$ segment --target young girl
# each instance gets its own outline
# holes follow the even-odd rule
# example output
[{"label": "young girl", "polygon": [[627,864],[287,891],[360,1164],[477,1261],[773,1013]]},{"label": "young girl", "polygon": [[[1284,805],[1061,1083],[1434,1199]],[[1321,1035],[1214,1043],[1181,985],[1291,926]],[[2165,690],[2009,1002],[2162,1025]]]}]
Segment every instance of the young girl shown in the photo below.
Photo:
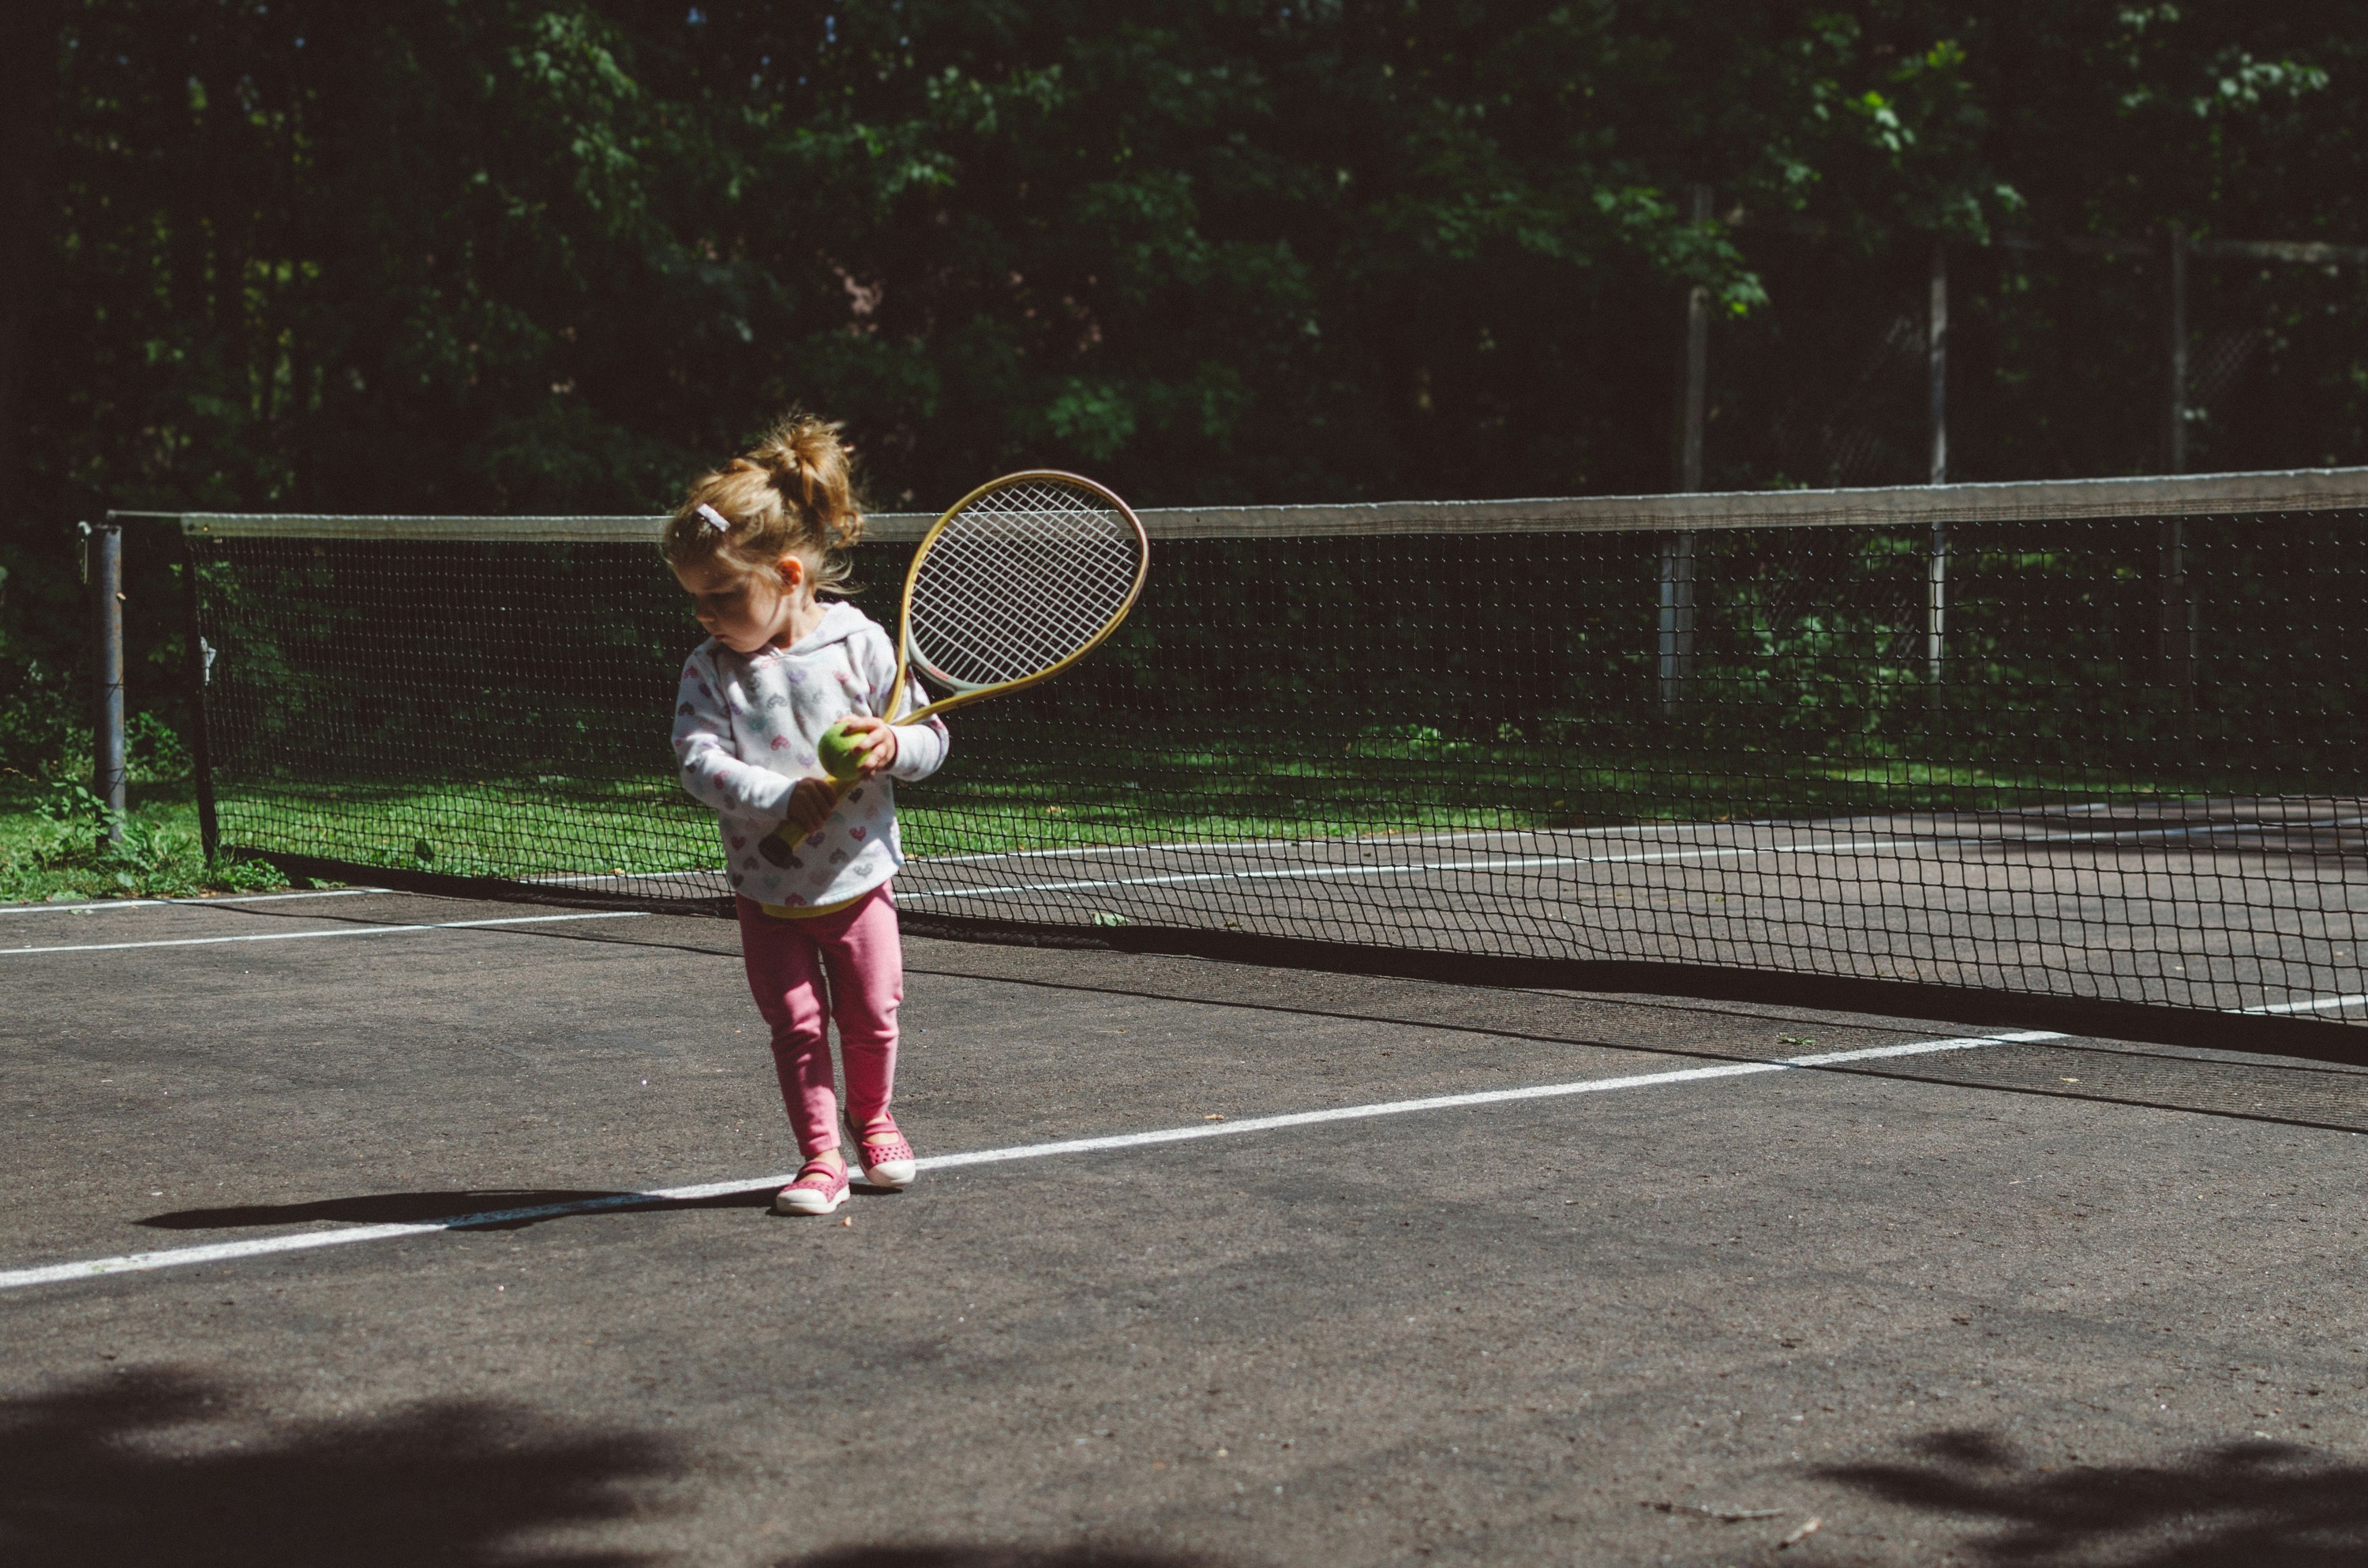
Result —
[{"label": "young girl", "polygon": [[[845,551],[859,540],[862,524],[837,426],[793,414],[752,451],[696,482],[666,529],[662,550],[710,635],[683,668],[672,737],[686,790],[717,810],[750,984],[768,1026],[782,1093],[805,1164],[773,1204],[779,1213],[828,1214],[848,1192],[825,1014],[836,1020],[847,1075],[847,1113],[867,1180],[897,1188],[915,1179],[915,1154],[890,1113],[902,987],[901,951],[889,881],[903,863],[891,780],[920,780],[942,764],[950,742],[942,723],[889,727],[896,659],[888,634],[850,604],[816,596],[848,591]],[[841,801],[818,766],[816,742],[839,720],[860,743],[860,772]]]}]

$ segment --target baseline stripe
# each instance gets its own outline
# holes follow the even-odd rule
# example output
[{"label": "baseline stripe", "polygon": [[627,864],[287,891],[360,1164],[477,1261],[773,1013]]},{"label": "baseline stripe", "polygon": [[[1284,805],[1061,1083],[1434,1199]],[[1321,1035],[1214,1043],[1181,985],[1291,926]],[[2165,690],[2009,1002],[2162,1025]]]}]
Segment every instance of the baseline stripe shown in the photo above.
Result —
[{"label": "baseline stripe", "polygon": [[2243,1013],[2256,1015],[2289,1015],[2297,1013],[2340,1009],[2368,1002],[2368,994],[2355,994],[2272,1005],[2263,1005],[2240,1009]]},{"label": "baseline stripe", "polygon": [[116,950],[353,937],[518,926],[575,921],[647,917],[648,911],[605,911],[601,912],[495,918],[439,923],[339,927],[292,932],[251,933],[229,936],[74,945],[51,945],[0,949],[0,956]]},{"label": "baseline stripe", "polygon": [[208,907],[327,898],[340,898],[391,892],[385,888],[366,887],[238,896],[112,900],[81,903],[41,903],[0,904],[0,916],[33,914],[91,914],[165,907]]},{"label": "baseline stripe", "polygon": [[1989,1036],[1956,1038],[1770,1061],[1729,1063],[1660,1073],[1445,1096],[1241,1119],[1224,1122],[940,1156],[918,1162],[925,1168],[942,1169],[1074,1153],[1110,1151],[1444,1109],[1452,1109],[1842,1065],[1861,1062],[2068,1038],[2054,1031],[2018,1031]]},{"label": "baseline stripe", "polygon": [[[2017,838],[1967,835],[1926,837],[1894,835],[1842,840],[1812,840],[1777,845],[1734,845],[1612,854],[1516,856],[1486,859],[1389,862],[1369,865],[1306,865],[1269,869],[1245,869],[1029,882],[1000,886],[935,888],[899,892],[899,901],[1009,896],[1021,893],[1120,890],[1124,888],[1350,877],[1422,876],[1615,864],[1645,864],[1794,856],[1812,857],[1897,849],[1911,861],[1925,848],[2045,848],[2061,846],[2164,844],[2223,832],[2227,824],[2202,824],[2183,827],[2032,835]],[[916,858],[915,867],[996,858],[980,857]],[[2349,825],[2358,819],[2330,819],[2297,826]],[[1123,846],[1112,846],[1110,855],[1130,852]],[[1340,843],[1386,842],[1354,838]],[[2249,846],[2229,846],[2226,852],[2237,853]],[[1311,840],[1284,846],[1296,848]]]},{"label": "baseline stripe", "polygon": [[[1267,850],[1304,850],[1312,844],[1399,846],[1491,838],[1560,839],[1568,837],[1679,846],[1689,841],[1669,836],[1682,831],[1697,840],[1705,833],[1759,830],[1803,834],[1858,832],[1824,824],[1770,820],[1752,820],[1714,828],[1700,825],[1656,830],[1626,827],[1545,833],[1535,829],[1470,830],[1420,835],[1361,835],[1335,839],[1257,839],[1213,844],[1207,842],[1082,845],[1046,849],[916,857],[916,864],[940,865],[1062,858],[1109,857],[1166,853],[1242,853]],[[2038,833],[2017,837],[1976,834],[1936,835],[1896,834],[1849,842],[1806,839],[1782,845],[1730,845],[1710,846],[1715,853],[1733,856],[1856,851],[1870,848],[1915,848],[1926,846],[2016,846],[2152,840],[2205,835],[2228,830],[2266,834],[2272,830],[2257,824],[2222,823],[2150,829],[2113,829],[2077,833]],[[2362,818],[2339,817],[2278,824],[2278,831],[2361,824]],[[1557,864],[1588,864],[1628,857],[1567,857],[1552,861]],[[2112,801],[2068,808],[2074,813],[2112,809]]]},{"label": "baseline stripe", "polygon": [[[1508,1089],[1463,1093],[1106,1136],[967,1152],[921,1159],[922,1169],[943,1170],[1238,1136],[1304,1126],[1854,1064],[1860,1062],[2068,1038],[2052,1031],[2016,1031],[1910,1042],[1867,1049]],[[432,1221],[374,1224],[99,1258],[0,1272],[0,1290],[205,1263],[227,1261],[626,1208],[682,1202],[777,1189],[795,1178],[792,1173],[462,1215]]]},{"label": "baseline stripe", "polygon": [[1444,872],[1473,872],[1601,864],[1649,863],[1791,854],[1837,853],[1883,847],[1887,841],[1866,841],[1806,846],[1727,847],[1580,857],[1520,857],[1478,860],[1385,863],[1367,866],[1321,866],[1197,872],[1026,883],[1008,886],[900,891],[899,901],[1008,895],[1033,892],[1105,891],[1127,887],[1368,876],[1416,876]]}]

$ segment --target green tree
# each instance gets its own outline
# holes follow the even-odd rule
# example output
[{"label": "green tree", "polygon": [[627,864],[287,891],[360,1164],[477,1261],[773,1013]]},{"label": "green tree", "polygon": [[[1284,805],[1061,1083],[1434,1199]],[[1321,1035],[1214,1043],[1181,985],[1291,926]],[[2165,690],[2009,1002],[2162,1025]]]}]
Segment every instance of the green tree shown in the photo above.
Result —
[{"label": "green tree", "polygon": [[[1641,0],[729,1],[707,6],[420,0],[375,8],[290,0],[29,0],[8,10],[0,140],[16,217],[0,241],[0,635],[13,662],[68,663],[77,613],[69,525],[104,506],[483,512],[662,507],[683,479],[793,400],[848,420],[881,505],[938,506],[998,469],[1043,461],[1087,469],[1146,503],[1650,490],[1668,484],[1681,297],[1699,283],[1721,303],[1711,468],[1722,485],[1918,477],[1918,393],[1898,384],[1934,240],[1950,244],[1960,298],[1958,472],[1966,477],[2129,471],[2151,462],[2160,281],[2144,260],[2007,248],[2012,234],[2362,238],[2362,31],[2344,4],[1953,6],[1900,0],[1803,6]],[[2357,278],[2211,265],[2203,334],[2256,334],[2245,383],[2203,412],[2198,448],[2218,465],[2359,457],[2364,442]],[[134,552],[142,657],[171,656],[161,551]],[[1715,188],[1713,221],[1693,222],[1687,189]]]}]

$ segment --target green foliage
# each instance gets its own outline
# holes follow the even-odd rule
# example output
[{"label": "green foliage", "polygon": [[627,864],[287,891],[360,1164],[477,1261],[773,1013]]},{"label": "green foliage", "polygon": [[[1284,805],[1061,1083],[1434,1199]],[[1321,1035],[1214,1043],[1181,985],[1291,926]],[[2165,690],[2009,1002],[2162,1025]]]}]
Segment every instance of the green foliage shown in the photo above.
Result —
[{"label": "green foliage", "polygon": [[[37,263],[12,294],[18,435],[0,506],[0,659],[70,669],[84,612],[67,527],[108,506],[476,513],[652,509],[792,400],[848,419],[879,505],[933,506],[1016,465],[1084,466],[1146,504],[1660,490],[1669,483],[1673,383],[1685,289],[1707,288],[1725,322],[1713,344],[1710,474],[1723,487],[1923,477],[1913,337],[1932,242],[1955,247],[1952,447],[1958,478],[2126,472],[2157,461],[2160,277],[2153,263],[2004,248],[2007,234],[2368,239],[2368,45],[2351,0],[1957,7],[1914,0],[1839,0],[1814,8],[1638,0],[1098,4],[972,0],[629,6],[600,0],[372,7],[195,0],[84,0],[60,7],[31,211],[15,216]],[[2197,404],[2194,467],[2354,460],[2368,451],[2368,369],[2359,276],[2197,261],[2198,341],[2252,343],[2240,374]],[[130,556],[134,703],[181,731],[177,592],[160,542],[137,534]],[[76,703],[53,681],[0,691],[0,753],[20,771],[56,766]]]},{"label": "green foliage", "polygon": [[122,819],[119,836],[106,835],[109,814],[106,803],[80,782],[59,780],[39,788],[22,787],[0,795],[0,903],[73,898],[189,896],[284,886],[286,879],[261,862],[229,860],[210,867],[205,863],[191,807],[182,799],[159,799],[138,803]]},{"label": "green foliage", "polygon": [[[75,9],[61,40],[63,160],[38,362],[75,368],[37,412],[36,467],[57,494],[181,506],[474,511],[661,506],[682,477],[795,397],[849,418],[886,497],[945,495],[1019,461],[1083,461],[1161,501],[1656,486],[1661,421],[1601,371],[1663,379],[1668,323],[1632,322],[1634,304],[1701,281],[1740,314],[1770,300],[1731,210],[1809,212],[1877,247],[1899,232],[1986,235],[2022,198],[1994,164],[2006,42],[1998,26],[1891,0],[1800,17],[1759,7],[1622,5],[1101,6],[715,5],[689,13],[517,3],[371,10],[228,6],[216,0],[103,0]],[[2139,46],[2146,79],[2176,85],[2236,129],[2302,103],[2326,70],[2226,39],[2227,28],[2154,21]],[[1703,178],[1718,187],[1721,220],[1696,222],[1683,192]],[[2105,46],[2067,23],[2055,53]],[[2092,112],[2090,93],[2057,104],[2057,124]]]},{"label": "green foliage", "polygon": [[68,780],[58,780],[34,797],[33,814],[44,823],[94,832],[104,824],[110,812],[105,801],[85,786]]},{"label": "green foliage", "polygon": [[67,684],[51,668],[40,661],[28,659],[11,670],[0,665],[0,774],[46,778],[63,773],[69,766],[86,767],[89,755],[89,732],[74,722]]},{"label": "green foliage", "polygon": [[190,778],[192,767],[191,756],[177,733],[153,712],[133,713],[126,724],[127,773],[132,783],[178,782]]}]

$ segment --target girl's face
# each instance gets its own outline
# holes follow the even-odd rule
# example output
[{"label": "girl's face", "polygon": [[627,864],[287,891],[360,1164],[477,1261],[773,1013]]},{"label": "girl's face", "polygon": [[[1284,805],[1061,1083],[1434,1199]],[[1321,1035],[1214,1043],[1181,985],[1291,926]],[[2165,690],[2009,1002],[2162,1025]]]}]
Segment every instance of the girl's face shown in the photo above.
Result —
[{"label": "girl's face", "polygon": [[695,617],[707,631],[737,653],[746,654],[781,640],[793,641],[810,627],[819,609],[804,563],[795,556],[784,556],[774,572],[742,573],[720,559],[672,568],[680,584],[695,598]]}]

